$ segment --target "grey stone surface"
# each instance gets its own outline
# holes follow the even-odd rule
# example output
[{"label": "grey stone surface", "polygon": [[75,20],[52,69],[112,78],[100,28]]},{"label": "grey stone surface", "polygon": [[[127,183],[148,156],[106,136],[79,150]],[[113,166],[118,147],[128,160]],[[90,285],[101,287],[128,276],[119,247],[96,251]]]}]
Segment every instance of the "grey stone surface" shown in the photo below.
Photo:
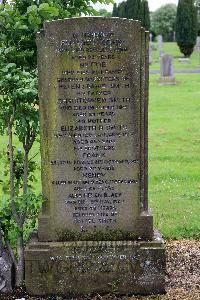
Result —
[{"label": "grey stone surface", "polygon": [[172,76],[172,77],[174,76],[173,65],[173,57],[167,54],[164,54],[161,59],[161,76],[163,77],[168,76]]},{"label": "grey stone surface", "polygon": [[163,293],[165,280],[165,265],[164,244],[162,239],[157,232],[156,235],[151,242],[137,241],[123,241],[112,242],[106,241],[96,242],[92,241],[84,242],[67,242],[63,243],[59,242],[42,242],[30,244],[26,251],[26,286],[28,294],[41,295],[47,295],[51,294],[62,295],[73,297],[79,294],[100,293],[131,294],[130,293],[147,295],[148,294]]},{"label": "grey stone surface", "polygon": [[7,293],[11,291],[12,291],[13,286],[13,282],[14,272],[13,265],[12,261],[10,257],[4,249],[0,254],[0,294],[3,293]]},{"label": "grey stone surface", "polygon": [[149,64],[152,64],[153,60],[153,48],[151,42],[149,45]]},{"label": "grey stone surface", "polygon": [[190,63],[191,62],[189,58],[181,57],[183,58],[179,58],[178,61],[182,63]]},{"label": "grey stone surface", "polygon": [[163,48],[163,39],[162,35],[158,35],[157,38],[157,44],[160,55],[160,57],[162,57],[164,53]]},{"label": "grey stone surface", "polygon": [[200,36],[197,36],[196,42],[195,49],[197,52],[200,52]]},{"label": "grey stone surface", "polygon": [[35,295],[57,294],[74,295],[96,292],[137,293],[145,294],[164,292],[165,258],[163,241],[153,236],[153,218],[149,212],[148,204],[148,96],[149,36],[137,21],[115,18],[85,17],[61,20],[45,23],[44,30],[39,33],[37,39],[38,55],[40,112],[41,138],[42,188],[46,199],[39,220],[38,234],[33,233],[25,253],[26,265],[26,285],[28,293]]},{"label": "grey stone surface", "polygon": [[164,54],[161,58],[160,73],[160,77],[159,82],[163,84],[176,84],[174,76],[173,63],[173,57],[167,54]]},{"label": "grey stone surface", "polygon": [[152,43],[153,35],[151,32],[149,35],[150,39],[150,43]]},{"label": "grey stone surface", "polygon": [[[76,18],[67,20],[45,23],[44,30],[37,37],[38,54],[41,134],[42,176],[43,193],[47,200],[43,208],[42,214],[39,219],[39,240],[65,240],[70,231],[77,231],[84,240],[84,235],[98,231],[107,233],[108,230],[119,230],[129,232],[136,237],[152,236],[153,229],[152,218],[148,213],[147,200],[147,137],[146,133],[147,123],[148,53],[148,38],[138,21],[110,18]],[[137,228],[141,218],[144,222],[142,228]],[[146,211],[146,218],[140,215]]]}]

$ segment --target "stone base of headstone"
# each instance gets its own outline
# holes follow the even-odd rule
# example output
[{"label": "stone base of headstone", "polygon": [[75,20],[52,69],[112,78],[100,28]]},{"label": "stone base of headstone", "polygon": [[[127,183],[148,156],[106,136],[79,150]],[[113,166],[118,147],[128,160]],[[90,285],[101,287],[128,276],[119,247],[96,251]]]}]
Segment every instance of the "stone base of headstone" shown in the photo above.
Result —
[{"label": "stone base of headstone", "polygon": [[159,80],[159,84],[164,85],[176,85],[176,81],[174,77],[168,76],[163,76],[165,77],[160,77]]},{"label": "stone base of headstone", "polygon": [[165,292],[165,250],[164,243],[159,233],[155,232],[152,241],[91,241],[57,242],[45,242],[31,241],[25,252],[26,260],[26,285],[27,293],[31,295],[57,295],[74,296],[83,294],[96,293],[135,294],[140,294],[145,295],[163,293]]},{"label": "stone base of headstone", "polygon": [[0,255],[0,294],[3,293],[8,293],[12,291],[14,282],[14,268],[13,263],[10,257],[6,251],[4,249]]},{"label": "stone base of headstone", "polygon": [[178,61],[182,63],[190,63],[191,62],[189,58],[179,58]]}]

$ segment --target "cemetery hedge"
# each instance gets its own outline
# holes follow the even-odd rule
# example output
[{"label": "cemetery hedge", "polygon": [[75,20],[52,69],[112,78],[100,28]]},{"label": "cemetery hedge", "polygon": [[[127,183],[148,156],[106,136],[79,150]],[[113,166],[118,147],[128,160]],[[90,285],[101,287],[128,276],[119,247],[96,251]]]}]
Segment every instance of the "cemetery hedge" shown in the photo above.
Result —
[{"label": "cemetery hedge", "polygon": [[[149,116],[149,198],[150,206],[153,211],[155,226],[160,229],[165,238],[170,239],[192,238],[199,239],[200,224],[197,212],[200,208],[200,175],[199,171],[200,167],[199,147],[200,141],[199,115],[200,111],[200,89],[199,74],[181,74],[176,76],[178,83],[176,86],[159,86],[157,83],[158,75],[150,75],[150,93]],[[39,142],[37,142],[31,151],[30,157],[37,155],[35,158],[38,165],[40,164],[39,147]],[[7,141],[6,137],[0,137],[1,152],[7,145]],[[41,187],[39,179],[35,184],[35,189],[38,193]],[[3,169],[2,166],[2,160],[0,160],[1,171],[0,172],[0,180],[2,180]],[[36,177],[40,179],[40,170],[37,170]],[[27,227],[27,234],[31,226],[30,223]],[[21,146],[18,142],[16,147],[20,148]],[[0,196],[2,197],[2,191],[0,191]]]}]

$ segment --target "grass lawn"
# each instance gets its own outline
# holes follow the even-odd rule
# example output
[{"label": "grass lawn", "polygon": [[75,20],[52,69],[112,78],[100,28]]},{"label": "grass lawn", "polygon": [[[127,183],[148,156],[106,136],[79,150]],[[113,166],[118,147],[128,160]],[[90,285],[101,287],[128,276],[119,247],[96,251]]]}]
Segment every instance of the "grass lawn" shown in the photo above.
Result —
[{"label": "grass lawn", "polygon": [[[179,48],[176,43],[169,42],[163,44],[163,48],[164,52],[173,56],[174,60],[173,59],[174,66],[174,70],[191,70],[200,69],[200,53],[196,51],[193,52],[190,58],[190,62],[188,63],[183,63],[178,61],[179,58],[184,56],[180,53]],[[158,49],[153,51],[153,62],[150,66],[150,70],[159,70],[160,68],[160,63],[159,54],[160,56]],[[152,46],[156,49],[157,48],[157,44],[155,41]]]},{"label": "grass lawn", "polygon": [[176,78],[179,83],[175,86],[159,86],[157,83],[158,76],[152,75],[150,79],[149,127],[149,202],[153,210],[154,220],[155,224],[167,238],[193,237],[197,237],[200,231],[200,223],[198,210],[200,212],[200,128],[199,124],[200,114],[200,75],[177,75]]},{"label": "grass lawn", "polygon": [[[149,115],[149,204],[153,211],[155,227],[159,228],[166,238],[171,238],[175,239],[184,238],[197,238],[200,231],[200,222],[199,218],[200,204],[200,127],[199,123],[200,117],[200,74],[192,74],[188,75],[177,75],[176,79],[178,83],[176,86],[159,86],[157,82],[158,75],[150,75],[150,92]],[[0,137],[0,148],[6,148],[7,142],[6,137]],[[39,143],[35,143],[31,156],[39,152]],[[40,180],[35,186],[37,191],[41,191]],[[0,166],[0,179],[2,179],[2,163]],[[37,154],[38,165],[40,162],[40,158]],[[40,170],[36,176],[40,178]],[[21,147],[18,142],[17,147]],[[1,191],[0,196],[4,196]]]}]

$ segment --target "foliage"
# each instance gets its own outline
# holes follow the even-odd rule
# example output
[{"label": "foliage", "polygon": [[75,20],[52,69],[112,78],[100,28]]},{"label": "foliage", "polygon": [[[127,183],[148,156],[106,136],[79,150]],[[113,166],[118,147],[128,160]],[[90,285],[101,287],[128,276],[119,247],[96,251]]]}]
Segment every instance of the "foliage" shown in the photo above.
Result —
[{"label": "foliage", "polygon": [[[0,8],[0,57],[1,55],[0,67],[0,135],[8,135],[8,148],[2,157],[5,163],[5,170],[4,175],[8,175],[3,183],[4,196],[1,202],[0,213],[0,245],[2,245],[2,238],[7,245],[15,265],[17,275],[16,284],[21,286],[24,276],[24,238],[26,229],[34,225],[39,206],[41,202],[41,196],[36,195],[31,184],[35,179],[33,174],[36,167],[35,162],[29,159],[29,155],[38,133],[39,129],[37,83],[36,56],[37,56],[35,39],[35,35],[42,27],[44,22],[48,20],[58,19],[86,14],[92,14],[96,11],[90,6],[90,0],[16,0],[12,2],[4,1]],[[16,151],[13,140],[13,134],[22,143],[23,151]],[[11,241],[13,246],[13,239],[14,231],[17,247],[13,250],[10,246]],[[108,3],[108,0],[101,0],[100,3]],[[92,4],[98,2],[97,0],[92,0]],[[12,238],[8,233],[12,231]]]},{"label": "foliage", "polygon": [[111,17],[112,13],[111,15],[111,12],[109,12],[105,9],[101,9],[98,11],[98,15],[101,16],[107,17]]},{"label": "foliage", "polygon": [[156,35],[162,34],[164,41],[173,41],[173,37],[175,29],[176,15],[177,8],[176,5],[172,4],[168,4],[163,6],[162,6],[154,12],[152,13],[151,22],[151,31],[155,32]]},{"label": "foliage", "polygon": [[127,19],[140,20],[141,22],[143,27],[148,30],[150,29],[150,16],[149,12],[148,1],[146,0],[129,0],[121,2],[118,6],[115,4],[114,3],[112,15],[114,17],[129,18]]},{"label": "foliage", "polygon": [[198,36],[200,36],[200,0],[196,0],[195,3],[197,10],[197,24]]},{"label": "foliage", "polygon": [[197,12],[196,8],[194,4],[194,0],[179,0],[177,11],[176,22],[176,35],[177,43],[179,47],[181,52],[183,53],[185,57],[190,57],[193,51],[194,47],[196,43],[197,29]]}]

